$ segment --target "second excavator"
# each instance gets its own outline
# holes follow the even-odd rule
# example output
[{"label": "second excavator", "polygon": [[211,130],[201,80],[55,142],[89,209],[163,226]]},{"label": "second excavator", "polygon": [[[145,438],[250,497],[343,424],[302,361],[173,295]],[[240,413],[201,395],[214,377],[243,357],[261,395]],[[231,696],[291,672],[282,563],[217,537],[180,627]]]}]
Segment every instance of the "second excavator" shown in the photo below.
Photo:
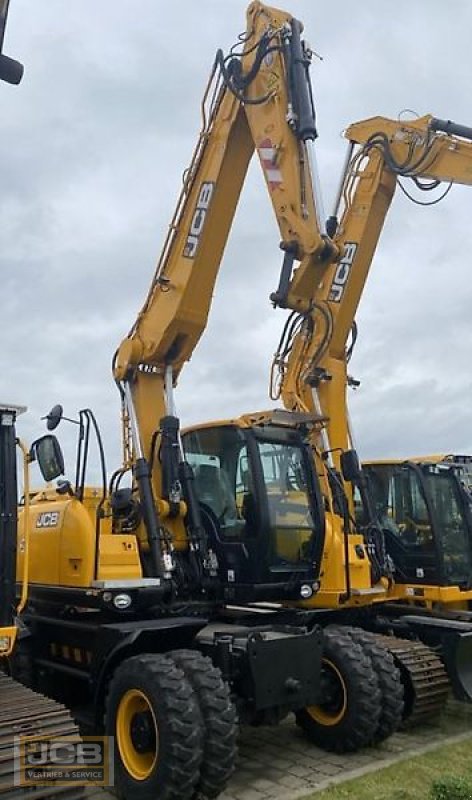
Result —
[{"label": "second excavator", "polygon": [[[327,227],[342,255],[315,288],[309,287],[303,268],[282,274],[279,287],[273,296],[275,303],[293,310],[274,361],[274,397],[282,396],[285,406],[293,411],[324,414],[327,421],[312,438],[314,458],[325,457],[334,471],[345,507],[346,532],[363,530],[371,543],[371,552],[383,553],[383,563],[391,562],[388,601],[406,601],[428,610],[427,614],[413,614],[411,608],[389,602],[381,611],[377,605],[363,623],[380,633],[393,630],[400,636],[418,637],[441,653],[458,696],[470,699],[472,686],[472,629],[469,618],[437,613],[438,605],[447,603],[450,609],[467,604],[472,596],[471,571],[470,504],[453,472],[442,465],[410,463],[397,468],[390,484],[387,465],[376,465],[376,491],[372,497],[373,484],[366,479],[375,469],[369,464],[366,476],[355,462],[343,468],[352,439],[346,402],[347,367],[356,335],[355,315],[381,232],[396,187],[411,179],[418,189],[429,192],[446,183],[445,195],[453,183],[471,184],[472,128],[429,116],[400,122],[377,117],[351,125],[344,133],[350,144],[334,210]],[[402,521],[402,529],[382,521],[382,511],[373,501],[386,500],[390,487],[398,501],[423,509],[416,548],[406,544],[411,528]],[[358,514],[354,520],[353,485],[358,492]],[[318,594],[309,604],[323,601]],[[347,346],[351,331],[354,340]],[[344,472],[351,480],[342,481]]]}]

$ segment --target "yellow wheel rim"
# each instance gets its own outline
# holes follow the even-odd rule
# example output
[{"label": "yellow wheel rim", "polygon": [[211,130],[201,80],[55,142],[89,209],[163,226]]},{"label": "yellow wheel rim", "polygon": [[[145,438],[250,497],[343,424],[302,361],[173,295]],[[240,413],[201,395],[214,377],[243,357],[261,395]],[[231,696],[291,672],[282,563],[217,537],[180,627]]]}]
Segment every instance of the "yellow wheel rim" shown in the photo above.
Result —
[{"label": "yellow wheel rim", "polygon": [[308,706],[306,710],[313,720],[321,725],[329,727],[337,725],[344,718],[347,708],[347,689],[343,676],[335,664],[328,659],[324,657],[322,666],[323,678],[326,685],[326,690],[327,698],[319,705]]},{"label": "yellow wheel rim", "polygon": [[116,722],[116,735],[118,748],[123,765],[129,774],[136,780],[141,781],[147,779],[152,773],[157,762],[159,746],[159,737],[157,724],[153,708],[146,696],[142,691],[135,689],[130,689],[121,698],[118,708]]}]

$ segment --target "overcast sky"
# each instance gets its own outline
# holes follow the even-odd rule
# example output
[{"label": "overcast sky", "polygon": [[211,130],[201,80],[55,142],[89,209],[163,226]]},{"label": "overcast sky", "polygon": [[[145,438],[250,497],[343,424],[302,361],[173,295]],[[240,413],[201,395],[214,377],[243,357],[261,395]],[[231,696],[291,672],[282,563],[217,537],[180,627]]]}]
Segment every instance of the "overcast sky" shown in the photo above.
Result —
[{"label": "overcast sky", "polygon": [[[92,406],[102,427],[111,470],[120,459],[119,404],[110,369],[111,356],[142,305],[198,132],[200,101],[216,48],[228,49],[245,26],[244,0],[177,0],[172,4],[152,0],[12,0],[4,52],[25,62],[25,77],[19,88],[0,84],[1,286],[1,399],[27,404],[30,410],[18,427],[28,441],[44,430],[38,418],[59,401],[70,416],[81,406]],[[388,218],[358,314],[359,340],[349,369],[363,384],[349,397],[357,443],[362,456],[410,455],[431,451],[472,451],[471,363],[472,251],[472,190],[455,186],[445,200],[432,208],[415,207],[398,192]],[[323,58],[312,69],[320,136],[317,146],[326,210],[330,209],[345,151],[341,131],[350,123],[377,114],[395,117],[405,108],[472,125],[471,90],[472,60],[472,3],[467,0],[398,0],[395,4],[366,0],[361,3],[287,0],[287,9],[304,22],[307,41]],[[267,296],[277,285],[281,260],[278,234],[258,164],[254,162],[244,189],[218,281],[209,326],[177,389],[176,400],[183,424],[272,406],[267,394],[269,364],[286,314],[272,309]],[[73,428],[61,428],[71,468]]]}]

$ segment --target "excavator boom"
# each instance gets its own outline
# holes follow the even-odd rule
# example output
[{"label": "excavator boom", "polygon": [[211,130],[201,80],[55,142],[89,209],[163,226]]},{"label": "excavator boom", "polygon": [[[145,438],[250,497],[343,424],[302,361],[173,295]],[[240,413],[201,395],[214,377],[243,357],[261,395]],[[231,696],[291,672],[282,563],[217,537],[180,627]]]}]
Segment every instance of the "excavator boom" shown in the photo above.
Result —
[{"label": "excavator boom", "polygon": [[255,149],[258,154],[280,231],[283,250],[296,254],[298,259],[307,258],[315,265],[335,256],[335,249],[330,247],[323,220],[319,219],[313,193],[316,170],[313,159],[313,143],[317,135],[315,113],[308,74],[311,53],[301,39],[301,23],[285,13],[254,2],[248,8],[244,50],[239,56],[225,57],[218,51],[202,103],[202,129],[189,167],[184,174],[182,190],[145,304],[128,336],[120,346],[115,364],[115,375],[119,380],[130,378],[130,371],[141,365],[162,370],[171,365],[174,383],[186,359],[190,357],[205,327],[216,277],[250,159]]},{"label": "excavator boom", "polygon": [[[249,7],[243,48],[227,57],[218,51],[202,103],[202,128],[192,160],[184,175],[183,187],[146,301],[127,337],[122,341],[114,360],[114,376],[121,391],[125,469],[134,466],[143,509],[142,547],[150,551],[154,572],[162,576],[166,571],[157,542],[161,539],[162,517],[173,534],[174,544],[186,540],[184,518],[193,520],[189,527],[200,528],[197,504],[179,461],[179,423],[175,415],[172,393],[182,367],[191,356],[205,328],[217,275],[241,190],[252,154],[257,152],[281,236],[281,247],[284,253],[280,285],[290,280],[295,262],[299,263],[305,282],[318,282],[338,255],[319,212],[321,201],[317,193],[318,182],[314,144],[317,135],[315,111],[309,74],[311,52],[301,37],[302,24],[287,14],[254,1]],[[163,458],[154,458],[158,448]]]}]

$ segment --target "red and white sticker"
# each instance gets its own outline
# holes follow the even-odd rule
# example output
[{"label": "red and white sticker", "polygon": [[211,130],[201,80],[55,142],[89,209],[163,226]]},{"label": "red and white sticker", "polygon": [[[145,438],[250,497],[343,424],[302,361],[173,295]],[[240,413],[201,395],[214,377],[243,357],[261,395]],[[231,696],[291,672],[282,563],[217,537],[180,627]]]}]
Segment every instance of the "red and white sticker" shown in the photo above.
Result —
[{"label": "red and white sticker", "polygon": [[283,181],[281,171],[276,165],[276,158],[277,152],[270,139],[268,138],[261,142],[258,148],[259,156],[271,191],[281,185]]}]

